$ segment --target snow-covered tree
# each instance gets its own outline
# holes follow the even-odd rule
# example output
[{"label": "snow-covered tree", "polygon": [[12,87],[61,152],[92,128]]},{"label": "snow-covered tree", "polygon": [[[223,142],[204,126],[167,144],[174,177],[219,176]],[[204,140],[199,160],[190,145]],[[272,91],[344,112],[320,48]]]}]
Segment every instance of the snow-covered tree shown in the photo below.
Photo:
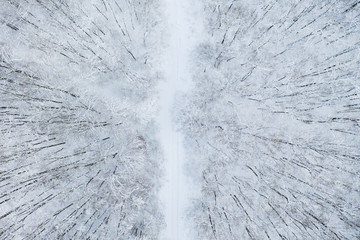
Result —
[{"label": "snow-covered tree", "polygon": [[357,239],[360,235],[360,194],[359,190],[360,164],[360,101],[359,94],[360,53],[360,5],[358,1],[325,0],[321,1],[281,0],[204,0],[207,23],[208,40],[199,46],[196,53],[194,77],[195,89],[179,101],[178,111],[179,123],[186,137],[189,160],[189,170],[196,174],[195,179],[202,181],[202,193],[195,205],[191,215],[200,239]]},{"label": "snow-covered tree", "polygon": [[0,199],[0,239],[157,239],[163,221],[156,200],[158,184],[160,156],[154,135],[154,97],[157,75],[152,69],[155,53],[158,49],[156,42],[159,17],[157,1],[97,0],[64,0],[58,1],[0,0]]}]

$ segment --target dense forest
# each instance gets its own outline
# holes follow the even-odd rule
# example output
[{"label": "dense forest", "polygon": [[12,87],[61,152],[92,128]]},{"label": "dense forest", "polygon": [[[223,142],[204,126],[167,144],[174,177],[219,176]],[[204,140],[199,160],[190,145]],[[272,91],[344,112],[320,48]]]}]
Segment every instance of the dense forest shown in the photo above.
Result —
[{"label": "dense forest", "polygon": [[162,218],[157,202],[156,190],[159,180],[159,161],[161,157],[153,134],[155,110],[151,108],[158,79],[151,68],[154,54],[158,47],[155,43],[159,18],[156,1],[124,1],[106,0],[84,1],[54,1],[2,0],[0,4],[0,122],[1,133],[0,144],[0,239],[158,239],[159,230],[162,226]]},{"label": "dense forest", "polygon": [[358,1],[286,1],[272,0],[264,1],[204,0],[208,39],[198,47],[195,60],[194,90],[179,101],[179,125],[186,134],[189,154],[195,180],[202,182],[202,195],[193,207],[196,214],[190,214],[199,233],[198,239],[354,239],[360,238],[359,210],[360,106],[359,89],[360,37],[359,10]]},{"label": "dense forest", "polygon": [[[178,206],[177,210],[186,209],[187,230],[179,223],[177,232],[188,231],[192,240],[360,239],[360,229],[360,4],[359,0],[200,0],[201,12],[195,12],[190,0],[184,16],[171,16],[176,27],[168,23],[167,14],[176,14],[178,10],[169,7],[171,0],[0,0],[0,239],[101,239],[185,240],[174,234],[172,239],[164,239],[162,233],[169,223],[166,208],[184,202],[161,202],[159,192],[166,182],[167,160],[163,149],[170,148],[178,154],[183,150],[186,164],[179,163],[174,173],[188,177],[197,187],[189,186],[171,189],[183,183],[175,180],[166,188],[182,197],[186,188],[200,189],[191,197],[190,206]],[[173,89],[170,95],[175,99],[170,113],[174,126],[169,124],[166,129],[157,120],[162,104],[158,86],[169,78],[173,71],[177,81],[188,77],[192,88],[181,95]],[[175,129],[183,138],[182,144],[159,140],[159,132],[169,129]],[[197,28],[178,17],[197,19]],[[164,55],[175,61],[164,64]],[[205,29],[200,37],[193,29]],[[180,62],[190,58],[188,66]],[[183,32],[191,35],[180,38]],[[164,70],[164,66],[171,67],[171,71]]]}]

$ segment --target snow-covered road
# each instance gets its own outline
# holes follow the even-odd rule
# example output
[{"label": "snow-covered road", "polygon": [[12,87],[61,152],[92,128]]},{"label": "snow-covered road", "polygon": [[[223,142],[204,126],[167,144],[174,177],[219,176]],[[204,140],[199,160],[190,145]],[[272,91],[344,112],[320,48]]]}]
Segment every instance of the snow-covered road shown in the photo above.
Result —
[{"label": "snow-covered road", "polygon": [[191,180],[187,177],[184,168],[185,159],[181,133],[176,130],[175,123],[172,112],[175,96],[191,89],[191,74],[190,65],[191,53],[195,46],[201,37],[202,24],[201,14],[202,10],[199,4],[194,3],[189,0],[164,0],[166,18],[169,24],[168,28],[169,30],[167,40],[168,45],[163,60],[163,64],[166,81],[160,87],[160,98],[161,110],[158,121],[160,128],[160,140],[164,152],[165,162],[165,182],[159,197],[164,205],[164,210],[166,225],[162,238],[168,240],[179,240],[194,239],[189,234],[189,230],[186,225],[185,214],[186,210],[190,203],[192,196],[193,184],[189,184]]}]

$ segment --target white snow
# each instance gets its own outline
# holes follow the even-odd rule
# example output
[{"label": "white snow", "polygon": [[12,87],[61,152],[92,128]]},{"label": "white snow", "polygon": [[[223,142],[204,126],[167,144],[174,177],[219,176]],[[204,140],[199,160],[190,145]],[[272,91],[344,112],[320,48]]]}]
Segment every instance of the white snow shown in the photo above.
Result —
[{"label": "white snow", "polygon": [[166,81],[160,87],[160,97],[161,111],[158,120],[160,128],[160,140],[164,153],[165,161],[165,182],[160,194],[160,198],[165,207],[164,211],[166,224],[166,228],[162,235],[162,239],[167,240],[178,240],[195,239],[190,237],[189,229],[186,226],[186,220],[185,213],[190,204],[191,199],[194,195],[195,188],[186,174],[184,170],[185,159],[181,133],[176,129],[172,113],[173,106],[176,95],[183,93],[191,88],[191,53],[195,47],[196,43],[200,41],[202,34],[202,25],[203,19],[201,15],[202,10],[199,3],[195,3],[188,0],[164,0],[166,18],[168,22],[169,35],[167,40],[168,45],[165,51],[163,62],[164,72]]}]

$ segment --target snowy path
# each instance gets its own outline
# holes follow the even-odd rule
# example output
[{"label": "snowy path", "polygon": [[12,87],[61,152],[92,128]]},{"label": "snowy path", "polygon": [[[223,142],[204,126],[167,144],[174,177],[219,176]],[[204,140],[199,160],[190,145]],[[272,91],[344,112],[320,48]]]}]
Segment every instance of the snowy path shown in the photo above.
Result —
[{"label": "snowy path", "polygon": [[186,225],[185,214],[186,209],[190,202],[192,195],[193,187],[184,171],[184,166],[185,160],[181,134],[175,128],[175,122],[172,116],[172,112],[175,96],[180,93],[184,92],[191,88],[191,77],[190,64],[191,52],[201,36],[201,22],[203,21],[200,16],[201,8],[189,0],[164,0],[165,8],[165,13],[169,24],[168,29],[168,46],[163,60],[166,82],[164,82],[160,88],[161,112],[158,120],[160,127],[160,139],[164,152],[165,161],[166,181],[160,194],[160,197],[165,207],[164,211],[166,224],[166,228],[163,234],[163,239],[168,240],[182,240],[193,239],[189,235]]}]

